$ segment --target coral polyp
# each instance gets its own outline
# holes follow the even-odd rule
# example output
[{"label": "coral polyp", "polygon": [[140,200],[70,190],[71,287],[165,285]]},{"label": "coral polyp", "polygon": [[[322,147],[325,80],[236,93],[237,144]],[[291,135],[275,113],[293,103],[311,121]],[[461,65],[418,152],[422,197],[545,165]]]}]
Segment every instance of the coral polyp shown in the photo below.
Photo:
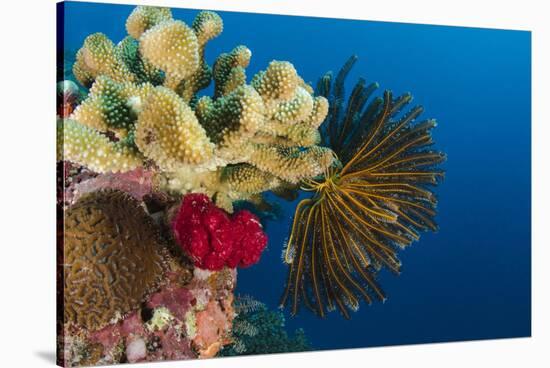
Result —
[{"label": "coral polyp", "polygon": [[338,164],[327,168],[322,176],[301,180],[302,190],[312,192],[312,196],[301,201],[297,206],[284,260],[289,264],[288,284],[282,298],[282,305],[290,304],[292,314],[296,314],[302,303],[321,317],[336,308],[348,319],[350,310],[358,310],[360,298],[370,304],[374,298],[385,300],[386,296],[376,281],[376,274],[383,266],[398,274],[402,266],[396,253],[418,239],[421,231],[438,229],[434,220],[437,200],[431,189],[444,175],[437,166],[446,159],[443,153],[430,149],[433,142],[430,131],[436,125],[434,120],[414,121],[422,112],[422,107],[415,107],[403,114],[399,113],[412,101],[409,93],[395,99],[390,91],[385,91],[382,98],[376,98],[367,103],[377,84],[366,85],[362,79],[355,86],[344,109],[344,79],[357,58],[353,57],[344,65],[334,83],[331,73],[319,80],[318,92],[330,99],[331,109],[322,127],[326,144],[332,148],[339,159]]}]

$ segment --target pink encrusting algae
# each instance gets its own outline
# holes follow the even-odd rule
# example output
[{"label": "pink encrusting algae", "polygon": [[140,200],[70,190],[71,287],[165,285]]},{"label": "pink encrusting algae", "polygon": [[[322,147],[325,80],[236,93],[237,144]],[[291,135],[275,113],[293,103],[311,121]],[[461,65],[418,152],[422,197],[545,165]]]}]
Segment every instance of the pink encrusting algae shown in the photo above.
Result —
[{"label": "pink encrusting algae", "polygon": [[181,360],[214,357],[223,346],[231,342],[230,335],[235,312],[233,308],[233,294],[236,283],[236,271],[228,269],[219,272],[201,271],[191,274],[190,270],[172,263],[172,270],[167,273],[166,282],[157,292],[151,295],[140,309],[129,314],[99,330],[91,331],[72,325],[65,328],[65,366],[84,365],[114,364],[126,361],[132,363],[165,360]]}]

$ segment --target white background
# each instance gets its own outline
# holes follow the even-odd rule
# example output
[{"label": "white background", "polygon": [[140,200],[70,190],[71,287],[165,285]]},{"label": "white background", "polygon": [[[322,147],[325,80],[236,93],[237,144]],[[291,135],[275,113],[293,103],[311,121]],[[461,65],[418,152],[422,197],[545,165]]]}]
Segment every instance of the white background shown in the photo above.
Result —
[{"label": "white background", "polygon": [[[0,186],[0,309],[0,367],[41,367],[54,366],[55,322],[55,134],[55,0],[22,1],[2,1],[0,12]],[[550,42],[548,10],[544,7],[545,1],[395,0],[388,1],[316,0],[277,1],[229,0],[156,0],[145,1],[133,0],[129,2],[168,6],[271,13],[453,25],[520,29],[533,31],[533,338],[333,351],[329,352],[295,354],[153,364],[158,367],[274,367],[303,365],[321,367],[355,366],[460,367],[549,367],[549,273],[550,245],[548,229],[550,144],[547,140],[550,134],[550,83],[548,69],[550,65],[548,46]]]}]

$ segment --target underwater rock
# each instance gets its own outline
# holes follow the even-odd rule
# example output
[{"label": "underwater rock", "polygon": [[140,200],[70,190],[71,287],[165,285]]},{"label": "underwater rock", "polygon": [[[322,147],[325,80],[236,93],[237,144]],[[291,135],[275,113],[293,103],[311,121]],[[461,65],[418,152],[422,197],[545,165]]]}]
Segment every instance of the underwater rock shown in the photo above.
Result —
[{"label": "underwater rock", "polygon": [[122,173],[112,173],[104,174],[85,180],[81,180],[70,187],[72,197],[71,200],[74,203],[85,194],[99,190],[105,189],[120,190],[130,195],[137,200],[143,200],[145,196],[152,194],[155,188],[154,179],[154,172],[140,167],[134,170]]},{"label": "underwater rock", "polygon": [[220,302],[216,301],[210,301],[207,305],[205,309],[196,314],[196,323],[197,335],[193,341],[194,345],[198,350],[200,358],[209,358],[215,356],[222,347],[224,342],[229,342],[224,339],[220,340],[219,331],[231,331],[233,317],[228,318],[228,311],[231,311],[232,298],[230,299],[224,299]]},{"label": "underwater rock", "polygon": [[196,300],[194,320],[195,334],[193,340],[193,347],[198,353],[198,358],[207,358],[215,356],[223,346],[231,343],[231,330],[235,314],[233,306],[234,294],[234,290],[236,286],[237,274],[236,269],[225,268],[220,271],[213,271],[203,270],[195,268],[194,277],[190,285],[190,289]]},{"label": "underwater rock", "polygon": [[242,210],[230,216],[223,210],[215,206],[205,194],[188,194],[184,198],[180,207],[172,223],[175,239],[182,248],[192,259],[197,267],[210,270],[220,270],[225,266],[232,268],[238,267],[248,267],[258,262],[262,252],[267,243],[267,236],[263,231],[262,226],[257,217],[247,210]]},{"label": "underwater rock", "polygon": [[98,174],[84,167],[73,164],[70,162],[61,160],[56,163],[56,177],[57,183],[56,187],[57,193],[57,205],[66,206],[74,203],[75,189],[78,184],[96,177]]},{"label": "underwater rock", "polygon": [[117,191],[99,191],[90,194],[82,198],[66,212],[64,247],[64,301],[65,321],[92,330],[96,330],[136,309],[149,293],[157,287],[163,274],[165,259],[164,251],[158,236],[158,230],[139,202],[123,192]]},{"label": "underwater rock", "polygon": [[191,279],[188,278],[188,269],[173,261],[166,273],[166,279],[158,291],[149,296],[139,309],[129,314],[121,320],[111,323],[99,330],[92,331],[75,326],[66,326],[64,345],[65,366],[109,364],[115,364],[123,362],[149,362],[167,360],[181,360],[214,357],[222,347],[231,342],[229,338],[235,313],[232,306],[234,289],[236,284],[236,271],[228,269],[216,272],[201,270],[193,273]]},{"label": "underwater rock", "polygon": [[126,356],[129,363],[133,363],[138,362],[146,358],[147,354],[147,349],[146,344],[143,338],[139,337],[140,338],[134,338],[129,341],[126,346]]}]

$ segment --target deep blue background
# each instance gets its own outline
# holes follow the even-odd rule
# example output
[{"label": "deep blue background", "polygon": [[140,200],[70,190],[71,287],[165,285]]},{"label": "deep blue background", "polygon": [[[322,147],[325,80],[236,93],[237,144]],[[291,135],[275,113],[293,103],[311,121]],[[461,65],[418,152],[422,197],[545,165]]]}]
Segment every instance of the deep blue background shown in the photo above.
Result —
[{"label": "deep blue background", "polygon": [[[434,133],[438,148],[448,153],[446,180],[437,190],[440,199],[438,221],[441,230],[435,234],[424,234],[419,242],[400,254],[405,270],[399,278],[384,271],[379,279],[389,298],[385,304],[363,305],[349,322],[334,312],[325,321],[314,317],[305,310],[296,318],[286,318],[289,328],[303,327],[316,348],[322,349],[526,336],[531,335],[530,248],[530,175],[530,120],[531,36],[529,32],[298,17],[219,12],[224,21],[224,33],[207,45],[207,59],[211,65],[218,54],[243,43],[253,51],[251,64],[247,71],[249,77],[275,59],[291,61],[304,79],[313,83],[327,70],[337,70],[351,54],[358,54],[359,60],[349,77],[348,91],[360,75],[377,82],[396,93],[413,92],[416,103],[426,106],[425,117],[436,117],[439,123]],[[281,261],[281,250],[296,203],[283,203],[284,221],[267,223],[269,246],[258,266],[240,271],[238,292],[251,295],[276,309],[285,280],[286,268]],[[102,31],[116,43],[126,35],[124,22],[133,7],[119,5],[66,3],[65,42],[67,48],[78,49],[88,34]],[[173,9],[174,16],[190,24],[198,11]]]}]

